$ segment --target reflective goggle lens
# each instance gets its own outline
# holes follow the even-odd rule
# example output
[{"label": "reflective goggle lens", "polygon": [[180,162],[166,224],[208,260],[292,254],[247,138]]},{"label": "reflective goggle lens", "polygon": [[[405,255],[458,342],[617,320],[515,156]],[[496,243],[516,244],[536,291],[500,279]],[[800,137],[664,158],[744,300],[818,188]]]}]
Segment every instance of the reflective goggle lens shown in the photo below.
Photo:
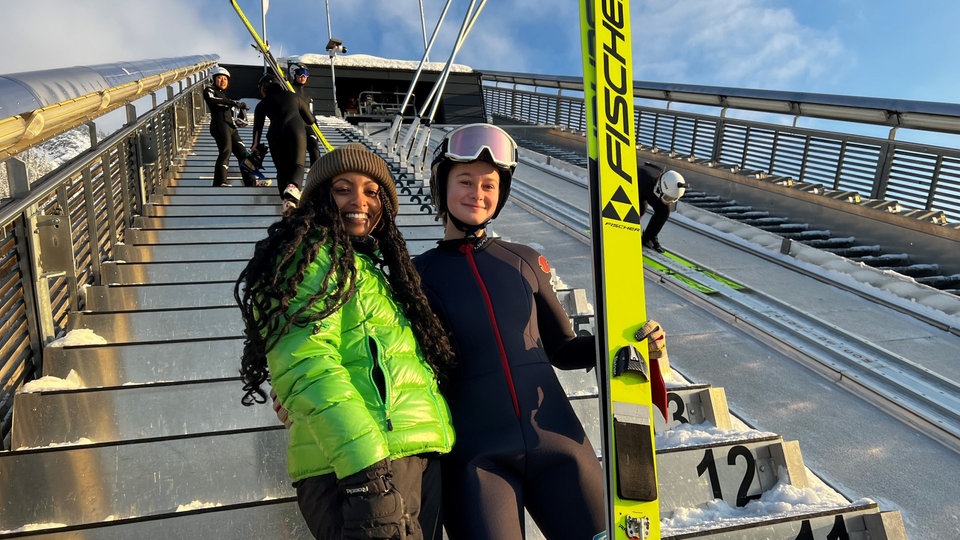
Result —
[{"label": "reflective goggle lens", "polygon": [[446,157],[456,161],[466,162],[473,161],[479,158],[484,150],[488,151],[496,166],[510,170],[517,166],[517,145],[508,134],[499,128],[488,125],[474,125],[463,127],[453,131],[447,137]]},{"label": "reflective goggle lens", "polygon": [[309,77],[309,73],[307,69],[308,68],[298,68],[295,72],[295,77]]}]

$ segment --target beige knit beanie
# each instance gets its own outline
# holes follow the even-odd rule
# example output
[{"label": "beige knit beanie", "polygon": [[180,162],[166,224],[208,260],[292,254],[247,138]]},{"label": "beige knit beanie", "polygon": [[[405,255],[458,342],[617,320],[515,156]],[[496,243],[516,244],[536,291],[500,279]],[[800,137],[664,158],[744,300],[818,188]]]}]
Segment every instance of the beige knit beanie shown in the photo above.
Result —
[{"label": "beige knit beanie", "polygon": [[368,176],[378,184],[384,191],[392,206],[392,216],[397,215],[399,205],[395,181],[385,161],[362,144],[358,143],[351,143],[339,147],[323,155],[312,165],[304,184],[301,200],[306,201],[310,199],[312,190],[323,182],[328,182],[338,175],[347,172],[357,172]]}]

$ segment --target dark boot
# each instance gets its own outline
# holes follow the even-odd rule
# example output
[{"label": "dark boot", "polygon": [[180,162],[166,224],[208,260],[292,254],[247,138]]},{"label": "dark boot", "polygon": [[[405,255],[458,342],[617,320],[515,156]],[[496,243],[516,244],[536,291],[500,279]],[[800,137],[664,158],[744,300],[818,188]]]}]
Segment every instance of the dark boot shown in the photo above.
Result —
[{"label": "dark boot", "polygon": [[657,237],[651,238],[642,238],[642,246],[648,248],[652,249],[659,253],[664,253],[665,249],[660,244]]}]

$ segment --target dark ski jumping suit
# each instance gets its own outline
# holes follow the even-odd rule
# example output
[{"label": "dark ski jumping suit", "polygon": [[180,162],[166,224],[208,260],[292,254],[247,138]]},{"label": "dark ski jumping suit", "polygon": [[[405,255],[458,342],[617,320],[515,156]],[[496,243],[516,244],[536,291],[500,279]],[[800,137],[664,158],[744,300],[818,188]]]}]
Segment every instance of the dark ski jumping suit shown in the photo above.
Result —
[{"label": "dark ski jumping suit", "polygon": [[457,441],[452,452],[443,458],[444,510],[446,532],[452,540],[518,538],[522,532],[525,506],[547,539],[588,539],[604,529],[603,477],[598,458],[555,373],[554,366],[564,370],[595,366],[595,337],[577,337],[550,283],[549,264],[530,247],[487,238],[446,241],[414,259],[430,303],[452,336],[457,354],[457,365],[444,392],[451,407]]},{"label": "dark ski jumping suit", "polygon": [[654,212],[642,234],[642,241],[657,239],[659,233],[666,223],[671,212],[670,206],[654,193],[654,189],[660,176],[664,172],[662,168],[650,163],[645,163],[638,167],[638,180],[640,203],[640,211],[641,215],[645,214],[648,203]]},{"label": "dark ski jumping suit", "polygon": [[259,144],[266,118],[270,118],[270,126],[266,135],[271,156],[277,171],[277,187],[282,195],[288,184],[293,184],[300,188],[304,173],[306,154],[306,126],[317,121],[306,105],[296,94],[286,90],[278,84],[269,84],[266,89],[264,97],[255,108],[253,133],[254,145]]},{"label": "dark ski jumping suit", "polygon": [[[210,111],[211,119],[209,131],[216,141],[218,152],[214,173],[213,186],[220,186],[226,184],[229,159],[231,152],[240,163],[247,156],[247,150],[239,136],[233,114],[233,108],[239,106],[239,102],[230,98],[224,91],[212,85],[204,88],[203,97]],[[253,186],[256,182],[254,178],[241,170],[242,182],[247,186]]]},{"label": "dark ski jumping suit", "polygon": [[[319,158],[320,154],[319,147],[320,143],[310,124],[307,124],[305,129],[307,150],[309,157],[309,164],[312,166],[315,161]],[[309,110],[312,100],[307,94],[305,90],[305,85],[297,84],[294,79],[291,83],[297,96],[306,104]]]}]

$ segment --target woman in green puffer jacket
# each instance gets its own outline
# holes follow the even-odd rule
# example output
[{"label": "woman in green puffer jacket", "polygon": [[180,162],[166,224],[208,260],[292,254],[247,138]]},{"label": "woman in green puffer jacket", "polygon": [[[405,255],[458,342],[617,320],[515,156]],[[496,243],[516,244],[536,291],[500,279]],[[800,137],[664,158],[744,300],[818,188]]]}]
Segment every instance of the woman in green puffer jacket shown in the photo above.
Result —
[{"label": "woman in green puffer jacket", "polygon": [[269,227],[267,238],[257,243],[253,256],[236,283],[235,292],[245,323],[245,341],[241,370],[245,406],[267,401],[262,385],[268,380],[289,417],[288,471],[296,488],[300,510],[316,538],[432,538],[439,533],[439,470],[434,456],[449,452],[455,440],[448,407],[438,390],[438,382],[452,362],[452,348],[441,325],[429,308],[403,238],[394,223],[398,208],[395,184],[386,162],[360,144],[348,144],[324,155],[312,166],[296,211]]}]

